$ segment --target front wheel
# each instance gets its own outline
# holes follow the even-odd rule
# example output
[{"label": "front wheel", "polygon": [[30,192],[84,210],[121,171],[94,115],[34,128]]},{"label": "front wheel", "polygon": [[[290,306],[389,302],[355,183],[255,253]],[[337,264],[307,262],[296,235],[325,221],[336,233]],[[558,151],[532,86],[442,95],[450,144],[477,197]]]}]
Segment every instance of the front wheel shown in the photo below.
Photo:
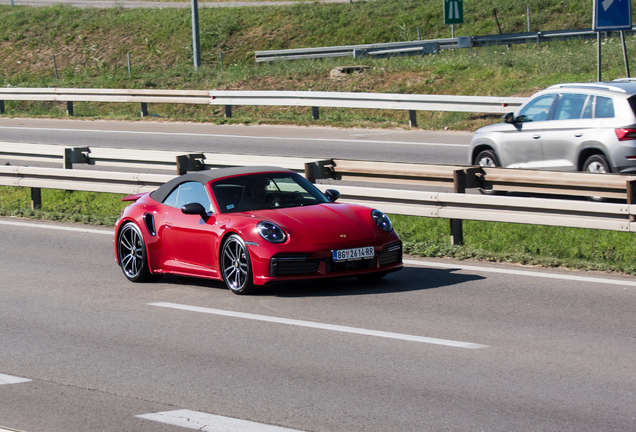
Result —
[{"label": "front wheel", "polygon": [[250,256],[246,245],[242,238],[235,234],[231,234],[222,246],[220,260],[223,279],[226,285],[233,293],[241,295],[250,293],[254,291],[253,279]]},{"label": "front wheel", "polygon": [[135,223],[129,222],[124,225],[121,229],[118,238],[118,257],[121,268],[125,276],[132,282],[142,282],[150,279],[151,275],[148,265],[147,256],[147,252],[142,234],[139,228]]}]

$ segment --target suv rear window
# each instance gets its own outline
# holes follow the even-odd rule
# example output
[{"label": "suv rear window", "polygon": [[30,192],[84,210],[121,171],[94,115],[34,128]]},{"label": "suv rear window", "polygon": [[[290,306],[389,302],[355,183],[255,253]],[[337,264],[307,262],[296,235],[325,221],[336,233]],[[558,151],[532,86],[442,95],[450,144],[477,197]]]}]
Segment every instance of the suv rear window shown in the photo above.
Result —
[{"label": "suv rear window", "polygon": [[608,97],[597,96],[596,103],[595,118],[612,118],[615,114],[612,99]]},{"label": "suv rear window", "polygon": [[636,96],[633,96],[629,98],[628,101],[632,110],[636,116]]}]

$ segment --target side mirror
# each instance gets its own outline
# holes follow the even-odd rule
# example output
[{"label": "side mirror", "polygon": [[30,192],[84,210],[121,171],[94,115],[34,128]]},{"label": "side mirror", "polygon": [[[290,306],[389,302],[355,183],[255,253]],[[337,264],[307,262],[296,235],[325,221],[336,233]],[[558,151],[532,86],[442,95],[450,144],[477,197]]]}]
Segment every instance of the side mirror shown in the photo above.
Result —
[{"label": "side mirror", "polygon": [[192,202],[194,203],[189,203],[184,205],[181,209],[181,210],[183,214],[194,215],[200,215],[202,218],[207,219],[208,217],[207,211],[205,209],[201,204],[197,202]]},{"label": "side mirror", "polygon": [[511,112],[504,115],[504,122],[510,124],[515,123],[514,113]]},{"label": "side mirror", "polygon": [[325,191],[325,195],[330,199],[330,201],[334,202],[338,199],[339,199],[341,195],[339,191],[331,189],[329,189]]}]

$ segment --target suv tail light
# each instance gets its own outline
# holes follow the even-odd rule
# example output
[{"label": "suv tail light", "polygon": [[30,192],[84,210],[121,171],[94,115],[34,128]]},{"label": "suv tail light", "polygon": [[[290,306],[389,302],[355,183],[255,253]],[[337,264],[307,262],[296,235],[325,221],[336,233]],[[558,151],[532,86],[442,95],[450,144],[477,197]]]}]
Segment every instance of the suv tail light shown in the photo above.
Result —
[{"label": "suv tail light", "polygon": [[630,128],[616,128],[615,131],[619,141],[633,140],[636,139],[636,129]]}]

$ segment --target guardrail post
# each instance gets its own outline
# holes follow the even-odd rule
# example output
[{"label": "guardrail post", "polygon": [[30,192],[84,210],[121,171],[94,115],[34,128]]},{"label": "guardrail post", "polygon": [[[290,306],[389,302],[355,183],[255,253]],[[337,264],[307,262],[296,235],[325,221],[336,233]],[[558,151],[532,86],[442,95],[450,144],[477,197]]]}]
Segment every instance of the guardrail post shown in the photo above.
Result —
[{"label": "guardrail post", "polygon": [[312,107],[312,120],[319,120],[320,115],[319,111],[319,107]]},{"label": "guardrail post", "polygon": [[[460,219],[450,219],[450,243],[453,245],[463,245],[463,221]],[[465,193],[466,189],[466,175],[465,170],[461,169],[459,170],[454,170],[453,173],[454,189],[454,193]]]},{"label": "guardrail post", "polygon": [[232,105],[225,105],[225,118],[232,118]]},{"label": "guardrail post", "polygon": [[66,148],[64,149],[64,153],[63,168],[66,169],[72,169],[73,167],[73,149],[71,148]]},{"label": "guardrail post", "polygon": [[186,174],[189,171],[200,171],[204,169],[204,165],[202,161],[204,157],[204,155],[200,153],[198,154],[192,154],[180,155],[176,156],[176,162],[177,174],[180,175]]},{"label": "guardrail post", "polygon": [[141,103],[141,117],[147,117],[148,115],[148,110],[147,103]]},{"label": "guardrail post", "polygon": [[416,110],[409,110],[409,126],[412,128],[416,128],[418,127],[417,122]]},{"label": "guardrail post", "polygon": [[72,116],[74,115],[73,102],[71,101],[67,101],[67,115]]},{"label": "guardrail post", "polygon": [[41,189],[39,188],[31,188],[31,210],[40,209],[42,204],[41,197]]},{"label": "guardrail post", "polygon": [[[627,205],[636,204],[636,180],[628,180],[626,183],[627,201]],[[629,218],[630,222],[634,222],[636,220],[636,216],[630,215]]]},{"label": "guardrail post", "polygon": [[333,160],[324,160],[318,161],[305,163],[305,177],[310,183],[315,183],[317,179],[334,179],[334,174],[332,169],[328,167],[328,165],[333,166],[334,163]]},{"label": "guardrail post", "polygon": [[5,107],[4,100],[1,100],[0,103],[0,114],[4,114],[5,112]]}]

